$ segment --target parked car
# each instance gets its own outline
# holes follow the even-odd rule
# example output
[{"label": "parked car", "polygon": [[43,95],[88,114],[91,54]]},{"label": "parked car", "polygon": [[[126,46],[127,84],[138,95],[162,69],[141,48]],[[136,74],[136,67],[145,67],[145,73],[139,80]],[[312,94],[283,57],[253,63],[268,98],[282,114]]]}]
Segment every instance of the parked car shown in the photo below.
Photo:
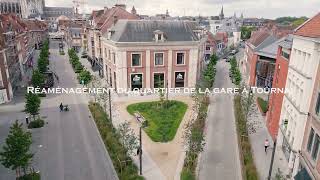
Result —
[{"label": "parked car", "polygon": [[87,58],[87,53],[85,52],[83,52],[81,56],[81,58]]},{"label": "parked car", "polygon": [[44,88],[50,88],[54,86],[54,76],[53,72],[49,71],[43,73],[45,77],[45,81]]}]

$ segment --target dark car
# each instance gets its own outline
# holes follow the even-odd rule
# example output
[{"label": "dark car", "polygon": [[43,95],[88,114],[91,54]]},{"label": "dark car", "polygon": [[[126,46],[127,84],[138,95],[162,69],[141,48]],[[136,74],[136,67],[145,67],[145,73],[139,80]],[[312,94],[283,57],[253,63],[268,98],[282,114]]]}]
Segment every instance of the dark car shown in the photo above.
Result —
[{"label": "dark car", "polygon": [[54,76],[53,72],[49,71],[43,73],[45,77],[45,81],[44,88],[50,88],[54,86]]},{"label": "dark car", "polygon": [[83,52],[81,56],[81,58],[87,58],[87,53]]}]

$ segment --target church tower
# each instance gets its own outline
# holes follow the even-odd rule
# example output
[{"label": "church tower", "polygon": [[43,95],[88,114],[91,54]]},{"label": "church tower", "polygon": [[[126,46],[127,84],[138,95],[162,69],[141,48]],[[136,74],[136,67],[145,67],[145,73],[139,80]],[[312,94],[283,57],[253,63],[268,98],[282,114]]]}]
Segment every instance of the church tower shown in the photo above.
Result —
[{"label": "church tower", "polygon": [[223,5],[219,16],[220,21],[221,20],[224,19]]},{"label": "church tower", "polygon": [[137,13],[135,7],[133,5],[131,12],[132,14],[136,15]]}]

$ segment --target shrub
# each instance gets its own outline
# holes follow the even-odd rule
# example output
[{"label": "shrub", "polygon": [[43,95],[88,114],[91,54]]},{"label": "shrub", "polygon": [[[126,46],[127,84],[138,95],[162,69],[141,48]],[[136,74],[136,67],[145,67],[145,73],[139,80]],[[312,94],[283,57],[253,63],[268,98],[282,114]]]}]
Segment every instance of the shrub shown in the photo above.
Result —
[{"label": "shrub", "polygon": [[85,70],[82,70],[78,75],[79,84],[80,83],[83,81],[85,85],[89,83],[91,81],[92,77],[89,71]]},{"label": "shrub", "polygon": [[30,122],[28,126],[29,129],[38,128],[39,128],[43,127],[45,122],[43,121],[45,120],[40,119],[39,117],[38,119]]},{"label": "shrub", "polygon": [[61,55],[65,55],[65,52],[64,51],[60,51],[59,54]]},{"label": "shrub", "polygon": [[187,169],[183,168],[183,170],[182,170],[180,179],[183,180],[195,180],[195,175]]},{"label": "shrub", "polygon": [[74,69],[76,73],[80,73],[83,69],[83,65],[79,62],[75,64]]},{"label": "shrub", "polygon": [[231,74],[231,79],[233,83],[234,81],[234,84],[239,85],[240,85],[242,79],[240,70],[239,70],[237,66],[237,62],[235,57],[233,57],[230,61],[230,66],[231,64],[230,70],[229,70]]},{"label": "shrub", "polygon": [[40,180],[41,178],[40,177],[40,173],[35,173],[37,172],[29,174],[16,178],[18,179],[16,180]]},{"label": "shrub", "polygon": [[241,159],[242,169],[246,177],[245,178],[249,180],[258,180],[258,175],[253,158],[250,141],[249,141],[246,122],[245,115],[241,101],[242,97],[240,95],[236,95],[234,99],[234,106],[235,112],[234,110],[236,121],[238,138],[240,147],[239,147]]},{"label": "shrub", "polygon": [[257,99],[258,104],[264,114],[265,113],[268,111],[268,102],[259,97]]},{"label": "shrub", "polygon": [[106,148],[107,149],[116,171],[120,180],[144,180],[144,177],[138,175],[138,167],[134,164],[132,159],[127,154],[127,150],[120,141],[120,136],[117,130],[113,126],[112,122],[109,119],[107,114],[106,114],[101,106],[95,103],[89,102],[89,108],[95,122],[97,126]]}]

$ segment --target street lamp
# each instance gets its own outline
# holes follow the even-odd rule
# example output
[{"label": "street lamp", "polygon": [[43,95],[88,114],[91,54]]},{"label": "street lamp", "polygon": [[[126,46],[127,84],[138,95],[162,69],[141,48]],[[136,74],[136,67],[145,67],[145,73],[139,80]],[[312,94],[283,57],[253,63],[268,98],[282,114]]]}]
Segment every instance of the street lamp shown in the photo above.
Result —
[{"label": "street lamp", "polygon": [[139,155],[139,166],[140,164],[139,168],[140,166],[139,171],[141,176],[142,174],[142,133],[143,123],[141,123],[142,122],[138,119],[141,117],[139,113],[137,111],[136,118],[137,120],[140,124],[139,131],[139,146],[137,154]]}]

